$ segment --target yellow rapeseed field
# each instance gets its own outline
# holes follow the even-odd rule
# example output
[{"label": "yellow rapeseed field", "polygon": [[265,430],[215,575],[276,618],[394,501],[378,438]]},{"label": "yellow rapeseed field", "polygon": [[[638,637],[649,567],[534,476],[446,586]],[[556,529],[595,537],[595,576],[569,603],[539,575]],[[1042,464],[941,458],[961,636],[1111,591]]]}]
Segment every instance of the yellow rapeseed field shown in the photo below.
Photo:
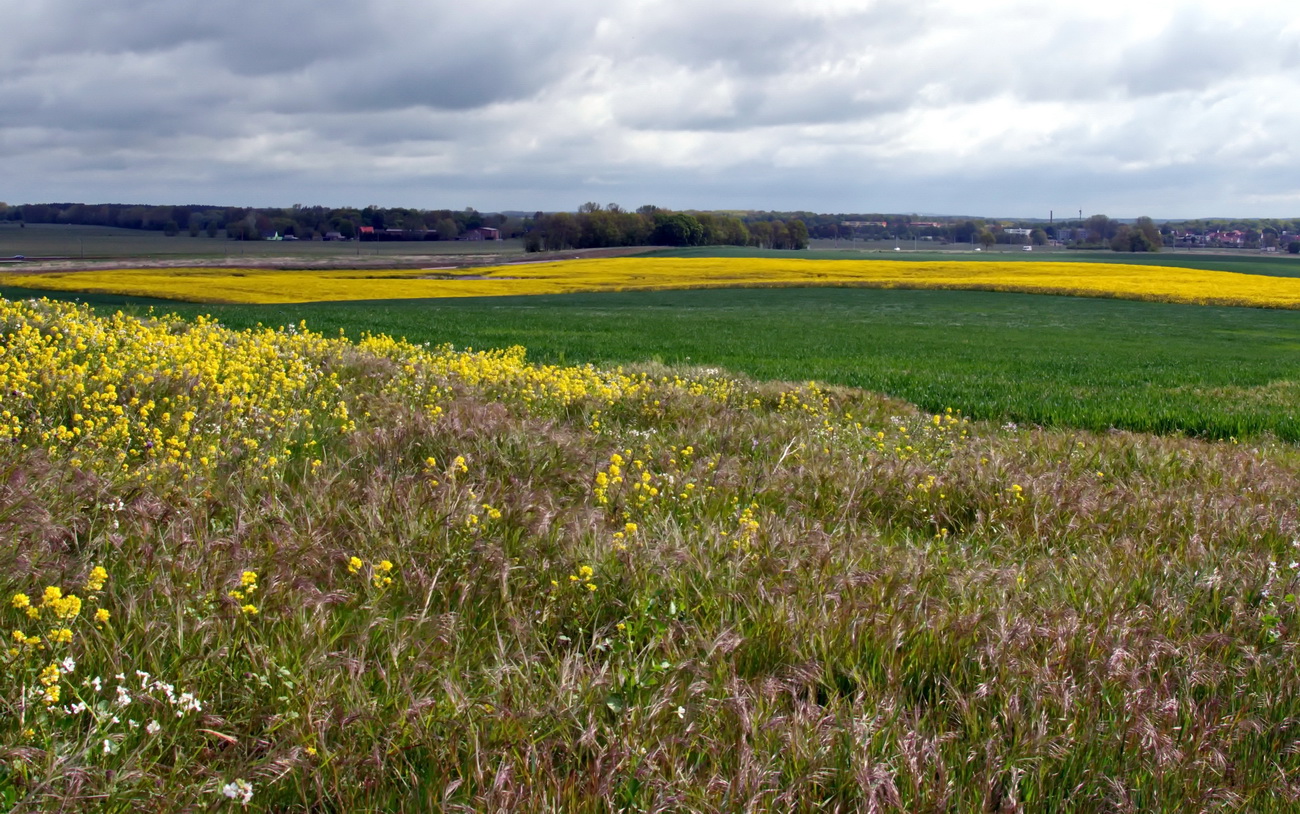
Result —
[{"label": "yellow rapeseed field", "polygon": [[553,294],[579,292],[731,287],[800,286],[864,286],[873,287],[967,289],[1111,297],[1171,302],[1300,308],[1300,279],[1204,270],[1132,265],[1059,262],[913,262],[889,260],[815,260],[792,258],[609,258],[505,265],[453,273],[425,270],[364,270],[290,271],[259,269],[128,269],[106,271],[0,275],[0,283],[41,289],[148,296],[198,302],[272,303]]}]

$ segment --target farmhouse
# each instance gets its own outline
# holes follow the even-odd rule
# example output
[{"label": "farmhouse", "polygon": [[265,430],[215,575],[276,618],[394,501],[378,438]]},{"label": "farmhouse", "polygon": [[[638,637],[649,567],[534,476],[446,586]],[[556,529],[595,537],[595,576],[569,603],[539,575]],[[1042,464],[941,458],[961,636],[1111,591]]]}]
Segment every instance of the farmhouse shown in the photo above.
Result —
[{"label": "farmhouse", "polygon": [[478,227],[469,230],[462,234],[458,239],[463,240],[480,241],[485,240],[500,240],[500,230],[492,227]]}]

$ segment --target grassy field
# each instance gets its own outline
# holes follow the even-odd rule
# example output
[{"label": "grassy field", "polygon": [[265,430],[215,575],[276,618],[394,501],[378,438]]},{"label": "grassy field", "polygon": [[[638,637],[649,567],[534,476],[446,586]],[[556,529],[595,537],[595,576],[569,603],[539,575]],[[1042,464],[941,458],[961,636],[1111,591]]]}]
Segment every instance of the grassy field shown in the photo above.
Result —
[{"label": "grassy field", "polygon": [[[865,388],[908,400],[934,412],[949,407],[991,421],[1102,429],[1111,427],[1222,438],[1269,434],[1300,441],[1300,421],[1293,406],[1300,394],[1300,312],[1221,308],[1014,294],[853,289],[788,289],[784,290],[719,290],[283,306],[193,306],[157,301],[154,307],[192,317],[207,313],[234,327],[306,323],[315,330],[358,337],[367,331],[405,337],[414,342],[477,347],[525,346],[531,359],[549,363],[629,364],[654,359],[667,363],[720,367],[762,379],[822,381]],[[128,298],[101,297],[104,310],[133,301]],[[21,296],[23,291],[0,289],[0,295]]]},{"label": "grassy field", "polygon": [[[1293,446],[998,427],[848,389],[756,383],[702,370],[649,366],[639,371],[528,367],[514,354],[458,354],[378,339],[354,344],[294,330],[234,333],[202,320],[147,324],[56,306],[0,305],[0,558],[6,647],[0,650],[0,800],[9,811],[686,811],[1075,812],[1296,811],[1300,772],[1300,461]],[[1182,313],[1215,311],[1087,301],[1120,328],[1161,317],[1190,331]],[[906,325],[954,294],[851,293],[876,298]],[[1020,300],[1028,324],[1047,299],[982,296],[984,304]],[[570,318],[591,318],[595,305],[571,302]],[[799,340],[769,327],[769,344]]]},{"label": "grassy field", "polygon": [[22,227],[12,222],[0,222],[0,261],[20,254],[29,258],[48,257],[93,260],[137,258],[150,259],[238,260],[242,258],[296,258],[311,260],[326,258],[493,253],[523,254],[522,241],[421,241],[399,242],[249,241],[231,241],[224,238],[190,237],[187,231],[171,238],[161,232],[81,225],[33,224]]}]

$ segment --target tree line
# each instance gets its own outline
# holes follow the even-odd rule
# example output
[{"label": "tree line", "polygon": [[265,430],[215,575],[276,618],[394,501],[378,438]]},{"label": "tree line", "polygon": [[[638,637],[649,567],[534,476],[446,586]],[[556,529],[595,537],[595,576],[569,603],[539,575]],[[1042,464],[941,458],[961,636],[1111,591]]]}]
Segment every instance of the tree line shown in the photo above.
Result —
[{"label": "tree line", "polygon": [[[393,207],[338,208],[296,205],[285,208],[222,207],[200,205],[162,206],[115,204],[50,203],[15,206],[0,205],[0,219],[37,224],[81,224],[158,231],[173,235],[185,232],[192,236],[224,237],[235,240],[258,240],[269,233],[312,240],[334,232],[346,240],[360,237],[364,226],[377,231],[391,231],[416,239],[454,239],[472,229],[487,226],[507,231],[511,230],[511,218],[501,214],[482,214],[471,208],[463,210],[428,210]],[[522,234],[522,222],[516,217],[513,228]]]},{"label": "tree line", "polygon": [[537,212],[526,226],[524,242],[526,251],[549,251],[569,249],[648,245],[681,246],[725,245],[798,250],[807,248],[809,239],[807,227],[798,217],[785,221],[778,219],[747,219],[731,214],[703,212],[676,212],[650,205],[641,206],[636,211],[628,211],[616,204],[600,205],[591,201],[580,206],[576,214],[566,212],[550,213]]},{"label": "tree line", "polygon": [[527,251],[542,251],[646,245],[690,246],[721,245],[797,250],[807,248],[811,238],[841,242],[895,240],[964,243],[989,247],[999,244],[1064,245],[1076,248],[1135,252],[1185,246],[1201,246],[1300,251],[1300,219],[1209,219],[1156,222],[1147,216],[1128,221],[1097,214],[1087,218],[1058,221],[988,219],[889,213],[859,213],[674,211],[649,204],[629,211],[616,204],[585,203],[574,212],[481,213],[472,208],[460,210],[368,206],[364,208],[293,205],[287,208],[60,203],[0,205],[0,219],[25,223],[98,225],[240,240],[258,240],[269,234],[310,240],[332,235],[345,239],[451,240],[484,226],[498,229],[502,238],[521,238]]}]

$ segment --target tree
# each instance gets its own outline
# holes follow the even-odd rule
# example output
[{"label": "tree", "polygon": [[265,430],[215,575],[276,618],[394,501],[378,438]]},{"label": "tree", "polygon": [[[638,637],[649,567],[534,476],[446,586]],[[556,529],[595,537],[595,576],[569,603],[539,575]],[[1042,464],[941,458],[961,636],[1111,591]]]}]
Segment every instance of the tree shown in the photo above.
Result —
[{"label": "tree", "polygon": [[654,228],[650,240],[657,245],[682,246],[694,246],[703,244],[704,230],[698,219],[684,213],[674,213],[670,214],[659,212],[654,217]]},{"label": "tree", "polygon": [[997,239],[995,234],[987,228],[979,229],[976,239],[981,246],[986,249],[994,245]]},{"label": "tree", "polygon": [[1048,240],[1046,232],[1041,228],[1036,228],[1031,231],[1030,238],[1031,243],[1036,246],[1042,246],[1046,245]]},{"label": "tree", "polygon": [[457,225],[454,219],[449,217],[445,217],[438,220],[435,225],[435,229],[439,239],[446,240],[454,240],[458,235]]},{"label": "tree", "polygon": [[793,219],[787,224],[788,240],[788,247],[793,250],[803,250],[808,248],[809,242],[809,234],[806,225],[802,219]]},{"label": "tree", "polygon": [[1300,241],[1294,241],[1289,242],[1287,247],[1287,251],[1292,254],[1300,254]]},{"label": "tree", "polygon": [[1120,223],[1102,214],[1098,214],[1088,218],[1084,225],[1087,232],[1087,242],[1097,244],[1104,243],[1114,238],[1119,232]]},{"label": "tree", "polygon": [[1131,252],[1159,252],[1161,244],[1158,233],[1156,242],[1144,231],[1140,228],[1131,227],[1126,224],[1121,224],[1116,235],[1110,240],[1110,246],[1113,251],[1120,252],[1126,251]]}]

